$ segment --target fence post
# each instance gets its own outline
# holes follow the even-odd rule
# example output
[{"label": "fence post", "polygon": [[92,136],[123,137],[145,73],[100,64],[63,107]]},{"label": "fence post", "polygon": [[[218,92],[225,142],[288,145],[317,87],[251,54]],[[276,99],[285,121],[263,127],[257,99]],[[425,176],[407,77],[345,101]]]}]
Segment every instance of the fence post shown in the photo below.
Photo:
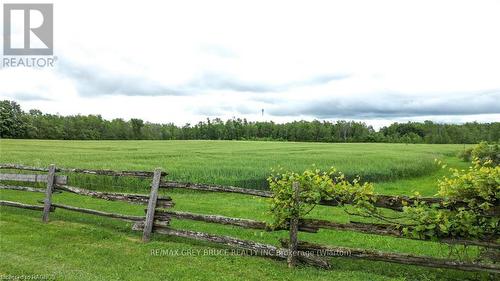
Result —
[{"label": "fence post", "polygon": [[151,233],[153,229],[155,210],[157,202],[159,185],[162,173],[160,168],[154,169],[154,174],[151,189],[145,221],[145,225],[143,230],[143,234],[142,241],[144,242],[148,242],[150,238]]},{"label": "fence post", "polygon": [[49,167],[47,181],[47,187],[46,189],[44,203],[44,207],[42,219],[43,222],[48,222],[50,210],[51,208],[51,198],[54,186],[56,166],[52,163]]},{"label": "fence post", "polygon": [[[289,250],[287,259],[288,267],[291,268],[295,267],[296,263],[296,258],[298,239],[298,232],[299,212],[292,215],[290,222],[290,233],[289,231],[290,239]],[[292,186],[294,194],[293,193],[294,199],[294,207],[297,208],[299,207],[299,191],[300,187],[298,182],[293,182]]]}]

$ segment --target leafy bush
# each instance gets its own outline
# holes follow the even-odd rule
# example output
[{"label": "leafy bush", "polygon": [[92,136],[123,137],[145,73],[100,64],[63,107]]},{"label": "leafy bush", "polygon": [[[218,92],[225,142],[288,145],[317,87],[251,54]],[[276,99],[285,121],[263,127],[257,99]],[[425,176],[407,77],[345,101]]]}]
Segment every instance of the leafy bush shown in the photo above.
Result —
[{"label": "leafy bush", "polygon": [[466,149],[459,153],[459,157],[465,161],[469,162],[477,158],[481,163],[485,163],[487,161],[491,160],[494,165],[500,165],[500,150],[498,144],[491,144],[483,141],[473,147]]},{"label": "leafy bush", "polygon": [[499,235],[499,219],[498,215],[500,202],[500,166],[496,165],[490,160],[482,162],[477,157],[469,169],[460,171],[456,169],[451,169],[452,173],[451,178],[445,177],[438,182],[439,188],[438,195],[444,198],[443,205],[448,209],[443,209],[437,204],[429,206],[419,201],[412,206],[406,206],[403,211],[413,223],[413,225],[403,227],[404,233],[413,237],[420,238],[451,237],[473,239],[491,238]]},{"label": "leafy bush", "polygon": [[469,148],[464,149],[464,150],[459,152],[457,156],[462,159],[462,160],[467,162],[471,161],[472,157],[472,153],[473,147],[469,147]]},{"label": "leafy bush", "polygon": [[[430,205],[417,197],[414,204],[405,206],[401,215],[395,218],[385,217],[382,211],[374,206],[375,198],[373,183],[360,183],[359,178],[351,182],[347,181],[344,175],[332,168],[326,172],[318,169],[309,169],[300,174],[291,171],[273,173],[268,179],[273,196],[271,200],[271,211],[274,220],[271,226],[275,228],[285,226],[290,218],[296,216],[303,219],[321,200],[335,200],[341,206],[345,204],[353,205],[357,211],[349,214],[369,217],[391,223],[394,227],[401,230],[405,236],[424,239],[454,238],[469,239],[495,239],[499,237],[500,175],[500,166],[496,165],[490,160],[483,162],[476,158],[473,165],[467,170],[460,170],[452,169],[452,176],[444,178],[438,182],[439,188],[438,195],[443,198],[443,202]],[[295,205],[293,185],[294,181],[300,185],[299,198],[300,204]]]},{"label": "leafy bush", "polygon": [[[322,171],[314,168],[305,170],[302,174],[289,171],[285,171],[280,170],[272,173],[268,180],[270,188],[273,193],[271,200],[271,211],[274,220],[271,226],[275,228],[286,225],[287,221],[292,217],[298,215],[301,219],[308,214],[322,200],[336,200],[341,205],[349,203],[361,207],[368,206],[373,199],[373,184],[369,183],[360,183],[358,178],[351,182],[347,181],[344,175],[332,168],[327,171]],[[299,184],[299,198],[300,204],[295,205],[293,185],[294,181]]]}]

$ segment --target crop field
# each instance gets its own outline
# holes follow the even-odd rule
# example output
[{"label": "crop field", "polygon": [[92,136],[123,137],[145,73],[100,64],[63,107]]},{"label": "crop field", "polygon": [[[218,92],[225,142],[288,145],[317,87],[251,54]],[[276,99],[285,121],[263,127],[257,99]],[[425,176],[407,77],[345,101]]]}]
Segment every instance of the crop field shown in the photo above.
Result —
[{"label": "crop field", "polygon": [[238,141],[67,141],[20,140],[2,140],[2,162],[21,162],[26,165],[45,166],[53,162],[62,167],[76,167],[133,170],[152,170],[156,167],[161,167],[168,171],[172,180],[222,184],[253,188],[264,188],[271,169],[279,167],[299,171],[310,167],[314,164],[320,168],[335,167],[349,176],[359,175],[365,180],[377,182],[426,175],[438,169],[433,159],[457,155],[456,154],[464,145],[366,144],[342,144]]},{"label": "crop field", "polygon": [[[131,223],[118,222],[110,219],[78,214],[59,209],[51,215],[51,222],[43,225],[40,212],[0,206],[0,275],[27,275],[34,274],[52,276],[58,280],[309,280],[489,280],[490,276],[483,274],[342,258],[332,258],[333,270],[322,270],[302,265],[295,270],[288,269],[285,262],[266,258],[223,253],[224,248],[213,244],[157,235],[147,244],[141,242],[141,233],[131,231]],[[152,170],[158,166],[167,171],[170,180],[220,184],[250,188],[265,189],[270,170],[279,166],[290,170],[301,171],[314,165],[320,168],[334,167],[352,177],[360,175],[362,179],[375,182],[375,192],[383,194],[412,194],[417,191],[426,196],[433,196],[437,190],[437,180],[450,172],[435,163],[434,159],[442,160],[450,167],[465,168],[468,164],[459,160],[455,155],[465,147],[461,145],[373,144],[347,144],[223,141],[70,141],[0,140],[1,162],[43,166],[53,163],[60,167],[77,168],[98,168],[120,170]],[[176,204],[175,210],[269,221],[267,199],[245,195],[170,189],[161,191],[161,195],[170,195]],[[299,239],[323,244],[442,257],[449,257],[450,246],[437,243],[378,236],[345,231],[321,230],[317,234],[299,233]],[[277,245],[278,239],[288,236],[286,231],[266,232],[198,222],[172,220],[172,227],[225,235]],[[144,215],[144,206],[112,202],[62,193],[53,195],[53,202],[98,210],[135,215]],[[119,180],[111,177],[79,176],[70,175],[70,184],[100,190],[117,190],[148,194],[148,182],[143,180]],[[320,206],[307,216],[341,222],[352,220],[364,221],[346,214],[343,209]],[[0,189],[0,199],[34,204],[43,199],[43,194]],[[151,255],[153,250],[178,250],[177,254]],[[477,248],[471,246],[466,250],[472,259],[477,253]]]}]

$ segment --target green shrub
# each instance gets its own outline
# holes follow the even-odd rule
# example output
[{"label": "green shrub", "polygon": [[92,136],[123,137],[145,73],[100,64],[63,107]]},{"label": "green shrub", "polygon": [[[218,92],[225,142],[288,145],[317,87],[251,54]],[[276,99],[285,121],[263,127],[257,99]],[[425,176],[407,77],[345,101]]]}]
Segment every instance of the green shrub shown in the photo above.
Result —
[{"label": "green shrub", "polygon": [[[397,229],[401,229],[405,236],[423,239],[455,238],[466,239],[495,239],[499,237],[500,175],[500,166],[493,164],[492,159],[484,162],[476,158],[469,170],[462,170],[452,169],[452,175],[444,178],[438,182],[439,190],[438,195],[443,198],[443,202],[430,205],[417,197],[414,204],[404,206],[401,216],[393,217],[388,217],[378,208],[374,206],[375,198],[373,183],[360,183],[359,178],[351,182],[346,180],[344,175],[332,168],[326,172],[318,169],[308,169],[302,173],[288,172],[273,173],[268,179],[273,196],[271,200],[271,212],[274,220],[271,226],[275,228],[285,226],[290,218],[297,216],[303,219],[321,200],[334,200],[341,206],[348,203],[355,207],[356,212],[346,211],[350,214],[382,220],[391,224]],[[300,204],[295,204],[293,182],[299,183],[299,198]]]},{"label": "green shrub", "polygon": [[[369,183],[360,183],[358,178],[350,182],[346,179],[344,174],[339,172],[332,168],[327,171],[323,171],[314,168],[305,170],[302,174],[289,171],[283,171],[273,172],[268,179],[269,185],[273,195],[270,209],[274,220],[270,227],[274,228],[286,225],[288,219],[294,216],[304,217],[322,200],[336,200],[341,205],[349,203],[354,205],[360,208],[370,206],[373,199],[373,184]],[[299,198],[300,204],[294,204],[294,195],[293,182],[299,183]]]},{"label": "green shrub", "polygon": [[469,170],[462,170],[452,169],[451,177],[445,177],[439,181],[439,190],[438,195],[444,198],[444,205],[449,209],[443,209],[437,204],[430,206],[418,201],[414,205],[404,207],[403,213],[413,222],[410,226],[406,226],[402,229],[406,235],[417,238],[427,238],[446,237],[472,239],[497,238],[499,234],[499,218],[498,214],[500,202],[500,166],[493,164],[492,159],[484,162],[476,158]]},{"label": "green shrub", "polygon": [[462,159],[462,160],[466,162],[470,162],[472,159],[472,153],[473,147],[469,147],[458,153],[458,157]]},{"label": "green shrub", "polygon": [[498,144],[491,144],[483,141],[473,147],[464,150],[464,151],[460,152],[459,157],[468,162],[473,160],[477,158],[481,163],[485,163],[487,161],[492,161],[493,165],[499,165],[500,161],[500,150]]}]

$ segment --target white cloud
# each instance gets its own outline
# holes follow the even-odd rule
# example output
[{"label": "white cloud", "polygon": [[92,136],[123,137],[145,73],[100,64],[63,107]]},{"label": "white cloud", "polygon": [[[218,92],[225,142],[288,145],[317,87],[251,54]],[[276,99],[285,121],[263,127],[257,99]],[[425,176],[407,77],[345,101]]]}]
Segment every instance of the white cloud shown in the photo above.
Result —
[{"label": "white cloud", "polygon": [[82,0],[68,1],[54,0],[55,54],[60,58],[55,69],[34,70],[25,68],[0,70],[0,99],[16,99],[26,108],[37,108],[51,113],[72,114],[101,113],[105,118],[137,117],[156,122],[195,122],[209,116],[227,118],[237,116],[258,119],[262,107],[266,110],[265,118],[277,121],[319,118],[340,118],[362,120],[375,125],[394,120],[432,120],[450,122],[477,121],[497,121],[500,113],[500,30],[500,1],[357,1],[108,1]]}]

